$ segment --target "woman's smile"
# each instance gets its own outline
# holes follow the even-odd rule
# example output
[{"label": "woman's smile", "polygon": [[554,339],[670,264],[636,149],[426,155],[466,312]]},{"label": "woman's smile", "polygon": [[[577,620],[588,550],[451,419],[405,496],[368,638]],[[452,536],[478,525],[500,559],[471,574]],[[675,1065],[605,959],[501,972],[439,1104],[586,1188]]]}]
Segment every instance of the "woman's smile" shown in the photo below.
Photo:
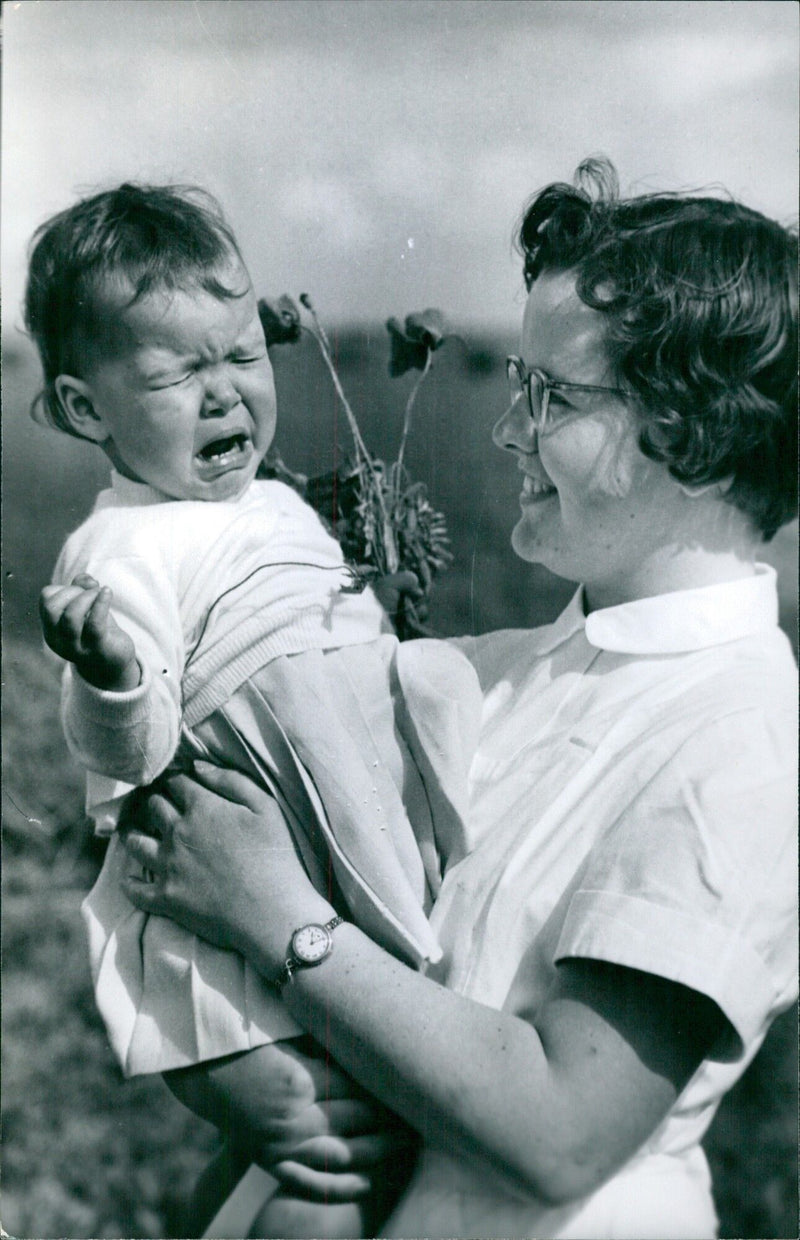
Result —
[{"label": "woman's smile", "polygon": [[520,498],[520,506],[524,509],[531,505],[540,504],[549,499],[557,497],[557,489],[551,481],[539,473],[533,474],[526,471],[522,463],[519,464],[524,473],[524,478]]}]

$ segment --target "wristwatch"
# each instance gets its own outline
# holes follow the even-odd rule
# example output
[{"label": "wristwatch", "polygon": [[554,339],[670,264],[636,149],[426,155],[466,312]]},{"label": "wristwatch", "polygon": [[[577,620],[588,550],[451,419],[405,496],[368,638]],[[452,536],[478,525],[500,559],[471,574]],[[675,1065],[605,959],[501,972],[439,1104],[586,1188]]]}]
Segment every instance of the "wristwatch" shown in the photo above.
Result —
[{"label": "wristwatch", "polygon": [[313,923],[308,924],[295,930],[290,940],[289,953],[280,973],[274,984],[279,990],[289,981],[296,970],[316,966],[329,956],[333,948],[332,931],[346,920],[338,914],[324,925]]}]

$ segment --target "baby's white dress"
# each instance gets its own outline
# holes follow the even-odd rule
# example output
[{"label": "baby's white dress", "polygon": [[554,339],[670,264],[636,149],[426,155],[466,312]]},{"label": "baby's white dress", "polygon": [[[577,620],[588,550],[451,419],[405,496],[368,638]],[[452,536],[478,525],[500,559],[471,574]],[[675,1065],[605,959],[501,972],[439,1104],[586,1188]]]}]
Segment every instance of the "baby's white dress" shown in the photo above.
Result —
[{"label": "baby's white dress", "polygon": [[256,481],[237,501],[218,503],[171,501],[149,487],[115,476],[87,521],[66,541],[54,578],[64,584],[86,571],[114,591],[113,615],[133,639],[142,670],[141,685],[124,694],[95,689],[66,667],[61,715],[70,748],[87,769],[87,805],[101,832],[112,834],[102,872],[84,904],[96,998],[119,1062],[127,1076],[181,1067],[301,1033],[270,986],[237,954],[218,950],[165,919],[145,916],[126,901],[119,880],[131,864],[114,831],[121,798],[134,786],[147,784],[170,764],[185,765],[198,755],[246,772],[275,794],[293,827],[310,875],[344,912],[387,948],[416,966],[439,958],[440,949],[426,917],[441,882],[440,859],[463,851],[467,772],[480,713],[480,687],[470,663],[453,648],[433,640],[399,644],[371,590],[355,593],[339,546],[300,497],[280,482]]}]

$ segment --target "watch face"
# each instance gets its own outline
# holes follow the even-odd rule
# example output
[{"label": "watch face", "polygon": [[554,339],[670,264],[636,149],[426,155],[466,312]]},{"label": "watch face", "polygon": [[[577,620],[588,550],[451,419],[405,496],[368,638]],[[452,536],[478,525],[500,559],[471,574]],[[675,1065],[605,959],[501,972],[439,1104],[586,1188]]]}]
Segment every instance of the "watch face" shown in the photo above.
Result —
[{"label": "watch face", "polygon": [[330,950],[331,944],[331,934],[323,925],[310,924],[296,931],[292,939],[292,951],[299,961],[310,964],[316,963],[324,958]]}]

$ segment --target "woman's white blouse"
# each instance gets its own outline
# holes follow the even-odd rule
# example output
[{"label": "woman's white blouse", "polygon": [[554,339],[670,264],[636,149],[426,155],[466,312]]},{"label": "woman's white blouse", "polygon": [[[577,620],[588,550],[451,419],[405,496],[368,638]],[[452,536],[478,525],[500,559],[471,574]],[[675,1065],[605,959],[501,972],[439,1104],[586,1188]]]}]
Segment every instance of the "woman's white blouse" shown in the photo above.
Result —
[{"label": "woman's white blouse", "polygon": [[796,669],[788,642],[778,628],[774,570],[760,565],[755,577],[641,600],[584,616],[581,590],[554,625],[531,631],[507,630],[457,642],[478,671],[485,697],[480,742],[471,768],[469,835],[452,854],[432,917],[446,956],[430,973],[474,1000],[533,1019],[560,960],[577,956],[618,963],[675,980],[713,998],[729,1021],[729,1035],[697,1072],[655,1134],[622,1172],[585,1201],[556,1211],[508,1198],[473,1166],[459,1165],[442,1152],[426,1151],[414,1182],[384,1234],[398,1236],[693,1237],[715,1235],[705,1162],[698,1145],[722,1096],[755,1054],[774,1015],[793,1004],[797,993]]}]

